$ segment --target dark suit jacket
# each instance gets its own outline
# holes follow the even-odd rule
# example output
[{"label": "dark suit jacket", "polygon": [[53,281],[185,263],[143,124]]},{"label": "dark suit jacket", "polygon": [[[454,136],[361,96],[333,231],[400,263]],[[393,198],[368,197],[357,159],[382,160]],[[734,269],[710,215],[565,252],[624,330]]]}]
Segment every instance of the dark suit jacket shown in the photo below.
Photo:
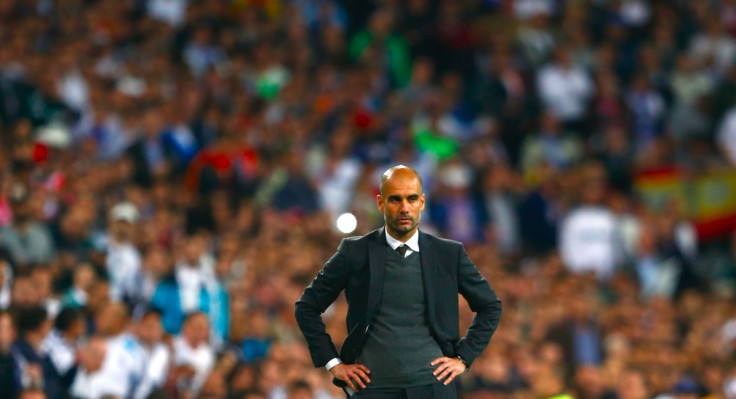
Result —
[{"label": "dark suit jacket", "polygon": [[[337,357],[347,364],[354,363],[361,350],[373,316],[380,304],[383,288],[386,248],[385,230],[381,228],[364,236],[343,239],[335,255],[330,258],[296,303],[295,312],[297,321],[306,339],[315,368],[323,366],[330,360]],[[469,365],[485,349],[498,324],[501,313],[501,302],[488,283],[469,259],[461,243],[436,237],[419,231],[420,257],[430,331],[445,356],[454,357],[460,355]],[[339,354],[325,328],[321,315],[344,288],[348,305],[347,324],[348,334]],[[458,292],[465,298],[476,316],[465,337],[459,339]]]}]

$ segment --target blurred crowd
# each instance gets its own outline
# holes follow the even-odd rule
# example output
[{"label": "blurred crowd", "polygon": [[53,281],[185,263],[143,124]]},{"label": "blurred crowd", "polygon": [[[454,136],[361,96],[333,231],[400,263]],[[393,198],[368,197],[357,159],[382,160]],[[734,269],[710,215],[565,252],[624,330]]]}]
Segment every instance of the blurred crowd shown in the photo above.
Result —
[{"label": "blurred crowd", "polygon": [[[653,207],[643,197],[636,178],[642,173],[674,169],[687,176],[734,172],[736,154],[736,0],[2,0],[0,10],[0,398],[136,398],[331,399],[344,397],[325,370],[314,368],[293,316],[293,304],[345,235],[334,227],[337,216],[350,211],[359,221],[353,234],[363,234],[383,224],[375,203],[380,173],[393,164],[407,164],[421,173],[428,200],[420,228],[464,243],[470,256],[504,302],[504,315],[490,346],[459,381],[461,399],[566,397],[619,399],[668,398],[736,398],[736,234],[730,228],[704,240],[694,220],[672,199]],[[340,299],[323,316],[336,343],[345,338],[345,301]],[[463,329],[473,316],[464,306]]]}]

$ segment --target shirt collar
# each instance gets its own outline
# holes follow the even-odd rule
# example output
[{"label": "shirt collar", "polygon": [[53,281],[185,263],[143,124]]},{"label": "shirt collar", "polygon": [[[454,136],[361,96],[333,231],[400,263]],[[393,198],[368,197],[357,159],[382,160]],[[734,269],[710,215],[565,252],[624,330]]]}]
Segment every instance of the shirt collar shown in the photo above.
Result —
[{"label": "shirt collar", "polygon": [[391,246],[391,248],[395,250],[403,244],[406,244],[411,250],[415,252],[419,252],[419,246],[418,237],[419,239],[418,228],[413,235],[404,243],[394,238],[386,231],[386,235],[385,233],[387,243]]}]

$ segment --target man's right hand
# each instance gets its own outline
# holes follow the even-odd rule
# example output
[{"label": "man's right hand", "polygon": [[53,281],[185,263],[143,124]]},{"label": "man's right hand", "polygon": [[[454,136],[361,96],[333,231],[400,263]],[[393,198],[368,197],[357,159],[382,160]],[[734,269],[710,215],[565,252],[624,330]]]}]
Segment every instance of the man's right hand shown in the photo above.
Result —
[{"label": "man's right hand", "polygon": [[369,379],[370,370],[365,366],[361,364],[348,364],[340,363],[330,369],[330,373],[337,379],[345,382],[349,387],[355,391],[359,390],[358,386],[362,389],[366,388],[366,383],[370,383],[370,377]]}]

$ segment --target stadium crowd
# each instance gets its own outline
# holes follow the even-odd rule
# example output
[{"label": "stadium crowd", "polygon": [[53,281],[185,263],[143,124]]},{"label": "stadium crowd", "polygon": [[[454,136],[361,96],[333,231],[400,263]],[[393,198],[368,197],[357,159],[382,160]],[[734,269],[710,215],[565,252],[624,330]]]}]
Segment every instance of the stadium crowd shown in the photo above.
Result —
[{"label": "stadium crowd", "polygon": [[[325,370],[314,368],[293,316],[293,304],[344,235],[334,227],[337,216],[349,211],[358,218],[357,235],[369,232],[383,223],[375,204],[379,176],[388,166],[401,163],[415,167],[423,178],[428,203],[420,228],[460,241],[504,302],[504,314],[489,347],[460,380],[460,398],[538,398],[566,394],[576,398],[736,398],[736,235],[731,227],[707,239],[675,199],[649,204],[636,180],[643,172],[674,169],[686,176],[734,172],[736,155],[736,0],[365,0],[3,0],[0,9],[0,398],[148,398],[327,399],[344,397]],[[338,344],[345,336],[345,302],[340,300],[324,316],[329,331]],[[473,315],[463,307],[465,327]]]}]

